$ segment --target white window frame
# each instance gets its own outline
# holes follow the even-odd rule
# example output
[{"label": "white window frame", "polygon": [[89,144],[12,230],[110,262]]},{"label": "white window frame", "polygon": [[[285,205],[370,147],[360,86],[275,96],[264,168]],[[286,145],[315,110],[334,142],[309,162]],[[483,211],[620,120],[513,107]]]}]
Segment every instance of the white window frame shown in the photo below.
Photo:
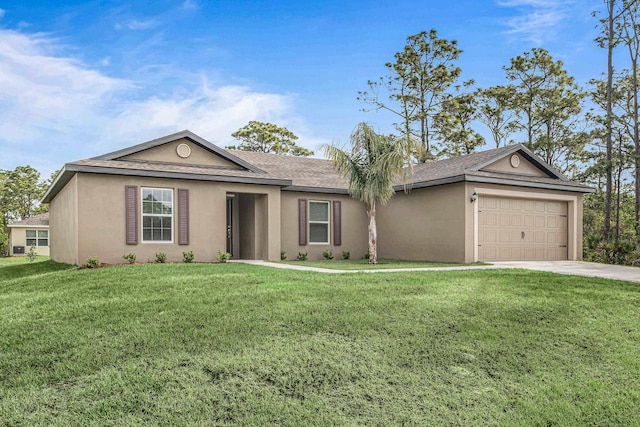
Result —
[{"label": "white window frame", "polygon": [[[154,187],[141,187],[140,192],[140,214],[141,212],[140,230],[141,242],[145,244],[174,244],[175,225],[174,220],[175,205],[174,201],[175,201],[174,189],[170,188]],[[143,195],[145,190],[149,190],[153,192],[153,190],[170,191],[171,193],[171,214],[164,214],[144,213],[144,200]],[[144,240],[144,218],[146,217],[167,217],[171,219],[171,240]]]},{"label": "white window frame", "polygon": [[[309,200],[308,213],[308,226],[307,224],[308,232],[308,243],[311,245],[326,245],[330,244],[331,236],[331,202],[322,200]],[[311,203],[319,203],[327,205],[327,221],[317,221],[311,220]],[[323,242],[316,242],[312,241],[311,230],[311,224],[326,224],[327,230],[327,241]]]},{"label": "white window frame", "polygon": [[[49,247],[49,230],[35,229],[28,229],[26,230],[25,231],[25,241],[26,247],[30,247],[33,246],[28,244],[28,240],[35,240],[35,247]],[[33,231],[36,233],[36,237],[29,237],[28,238],[27,233],[31,231]],[[40,232],[46,232],[48,237],[44,238],[43,238],[39,236]],[[46,239],[47,244],[45,245],[40,245],[40,241],[45,241]]]}]

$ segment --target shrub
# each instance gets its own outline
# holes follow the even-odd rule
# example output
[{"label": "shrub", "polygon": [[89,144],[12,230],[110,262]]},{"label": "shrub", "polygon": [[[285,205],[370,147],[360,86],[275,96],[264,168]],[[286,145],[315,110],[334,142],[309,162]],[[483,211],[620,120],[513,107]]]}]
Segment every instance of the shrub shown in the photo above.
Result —
[{"label": "shrub", "polygon": [[130,253],[126,255],[123,255],[123,259],[127,260],[130,264],[131,264],[135,263],[136,259],[136,255],[134,253]]},{"label": "shrub", "polygon": [[369,260],[370,258],[370,254],[368,250],[364,255],[362,259]]},{"label": "shrub", "polygon": [[231,255],[230,253],[221,251],[222,250],[218,250],[218,256],[217,258],[218,262],[223,263],[225,263],[230,259]]},{"label": "shrub", "polygon": [[29,250],[26,254],[26,256],[29,262],[33,262],[37,257],[37,253],[34,245],[32,245]]},{"label": "shrub", "polygon": [[308,257],[308,256],[307,252],[299,252],[297,256],[297,260],[300,261],[306,261]]},{"label": "shrub", "polygon": [[287,259],[286,253],[285,251],[281,251],[280,257],[281,255],[281,260],[283,261]]},{"label": "shrub", "polygon": [[611,264],[628,265],[636,265],[640,264],[640,249],[635,242],[629,241],[614,241],[609,243],[595,239],[591,239],[585,238],[585,249],[583,253],[583,258],[588,261]]},{"label": "shrub", "polygon": [[189,251],[187,252],[182,252],[183,258],[183,262],[186,263],[192,263],[195,257],[194,256],[193,251]]},{"label": "shrub", "polygon": [[331,249],[327,250],[323,250],[322,255],[326,260],[330,260],[334,258],[333,253]]},{"label": "shrub", "polygon": [[342,251],[342,257],[345,261],[346,260],[350,258],[350,251],[348,250],[344,250],[346,251]]},{"label": "shrub", "polygon": [[159,252],[155,254],[155,263],[166,263],[166,254],[163,252]]},{"label": "shrub", "polygon": [[99,265],[99,258],[96,256],[92,257],[91,257],[86,260],[86,267],[89,268],[97,268]]}]

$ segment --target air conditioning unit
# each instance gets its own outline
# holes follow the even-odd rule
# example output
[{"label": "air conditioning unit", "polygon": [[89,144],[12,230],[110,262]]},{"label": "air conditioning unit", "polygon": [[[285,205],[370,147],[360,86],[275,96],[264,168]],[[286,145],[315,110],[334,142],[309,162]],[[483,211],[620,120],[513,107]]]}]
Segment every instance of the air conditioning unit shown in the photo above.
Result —
[{"label": "air conditioning unit", "polygon": [[25,247],[23,246],[13,246],[13,254],[16,255],[25,254]]}]

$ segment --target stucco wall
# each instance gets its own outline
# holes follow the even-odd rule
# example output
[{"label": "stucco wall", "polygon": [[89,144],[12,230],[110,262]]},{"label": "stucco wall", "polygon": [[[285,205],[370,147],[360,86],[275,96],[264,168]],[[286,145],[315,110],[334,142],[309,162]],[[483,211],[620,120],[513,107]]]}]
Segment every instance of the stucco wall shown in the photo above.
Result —
[{"label": "stucco wall", "polygon": [[49,204],[50,252],[51,259],[57,262],[61,262],[71,264],[79,264],[78,257],[78,209],[77,186],[78,181],[77,176],[74,176]]},{"label": "stucco wall", "polygon": [[464,262],[465,229],[464,182],[446,185],[413,190],[408,194],[399,191],[387,205],[379,208],[377,216],[378,240],[378,258]]},{"label": "stucco wall", "polygon": [[518,155],[519,160],[519,164],[517,167],[513,167],[511,163],[511,156],[505,157],[483,168],[482,170],[502,172],[506,173],[529,176],[547,177],[548,175],[532,164],[521,155]]},{"label": "stucco wall", "polygon": [[[30,250],[30,246],[26,242],[26,231],[29,230],[39,231],[44,230],[48,230],[48,227],[9,227],[10,233],[10,256],[24,256],[24,254],[13,254],[13,246],[25,246],[25,254]],[[38,256],[49,256],[50,253],[49,246],[36,246],[35,249]]]},{"label": "stucco wall", "polygon": [[[196,165],[215,166],[233,169],[241,169],[239,166],[217,155],[206,150],[189,140],[184,138],[126,156],[122,157],[123,160],[141,160],[163,162],[176,163],[188,165]],[[183,143],[187,144],[191,148],[191,153],[188,158],[183,158],[177,155],[176,148]]]},{"label": "stucco wall", "polygon": [[[129,253],[135,253],[139,262],[154,261],[156,252],[165,252],[169,262],[182,262],[182,252],[192,250],[195,256],[195,261],[210,262],[217,260],[217,250],[226,250],[226,201],[227,193],[254,193],[264,195],[269,207],[269,212],[267,221],[268,235],[279,236],[280,232],[279,214],[280,210],[279,187],[246,185],[137,177],[133,177],[78,173],[78,263],[83,264],[90,256],[98,256],[101,263],[124,263],[122,256]],[[125,185],[136,185],[139,192],[141,187],[165,188],[174,189],[174,243],[142,243],[142,233],[140,228],[140,242],[136,245],[125,245],[125,204],[124,189]],[[177,198],[176,191],[179,187],[189,189],[190,221],[190,245],[177,245]],[[279,241],[270,241],[265,244],[268,259],[279,259]],[[274,220],[273,215],[277,215],[278,221]],[[142,222],[139,218],[139,228]]]},{"label": "stucco wall", "polygon": [[[361,258],[367,251],[368,233],[366,212],[363,204],[346,195],[282,191],[281,195],[282,207],[281,228],[282,232],[281,245],[289,260],[295,260],[299,252],[307,252],[309,260],[322,259],[322,251],[331,249],[335,259],[342,259],[342,251],[349,250],[352,258]],[[334,226],[333,209],[329,209],[331,213],[330,226],[330,244],[309,244],[300,247],[298,237],[298,199],[325,201],[341,201],[341,224],[342,244],[338,246],[334,245]]]}]

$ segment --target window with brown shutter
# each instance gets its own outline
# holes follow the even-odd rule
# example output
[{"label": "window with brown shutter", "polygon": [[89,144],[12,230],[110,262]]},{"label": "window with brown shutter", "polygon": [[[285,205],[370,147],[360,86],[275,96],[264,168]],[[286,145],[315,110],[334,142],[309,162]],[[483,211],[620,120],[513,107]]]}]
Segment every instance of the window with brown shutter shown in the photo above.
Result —
[{"label": "window with brown shutter", "polygon": [[299,245],[303,246],[307,244],[307,199],[298,199],[299,221]]},{"label": "window with brown shutter", "polygon": [[126,245],[138,245],[138,217],[137,186],[125,186],[125,199],[126,241]]},{"label": "window with brown shutter", "polygon": [[341,201],[333,201],[334,226],[334,246],[340,246],[341,244]]},{"label": "window with brown shutter", "polygon": [[189,245],[189,189],[178,189],[178,241],[179,245]]}]

